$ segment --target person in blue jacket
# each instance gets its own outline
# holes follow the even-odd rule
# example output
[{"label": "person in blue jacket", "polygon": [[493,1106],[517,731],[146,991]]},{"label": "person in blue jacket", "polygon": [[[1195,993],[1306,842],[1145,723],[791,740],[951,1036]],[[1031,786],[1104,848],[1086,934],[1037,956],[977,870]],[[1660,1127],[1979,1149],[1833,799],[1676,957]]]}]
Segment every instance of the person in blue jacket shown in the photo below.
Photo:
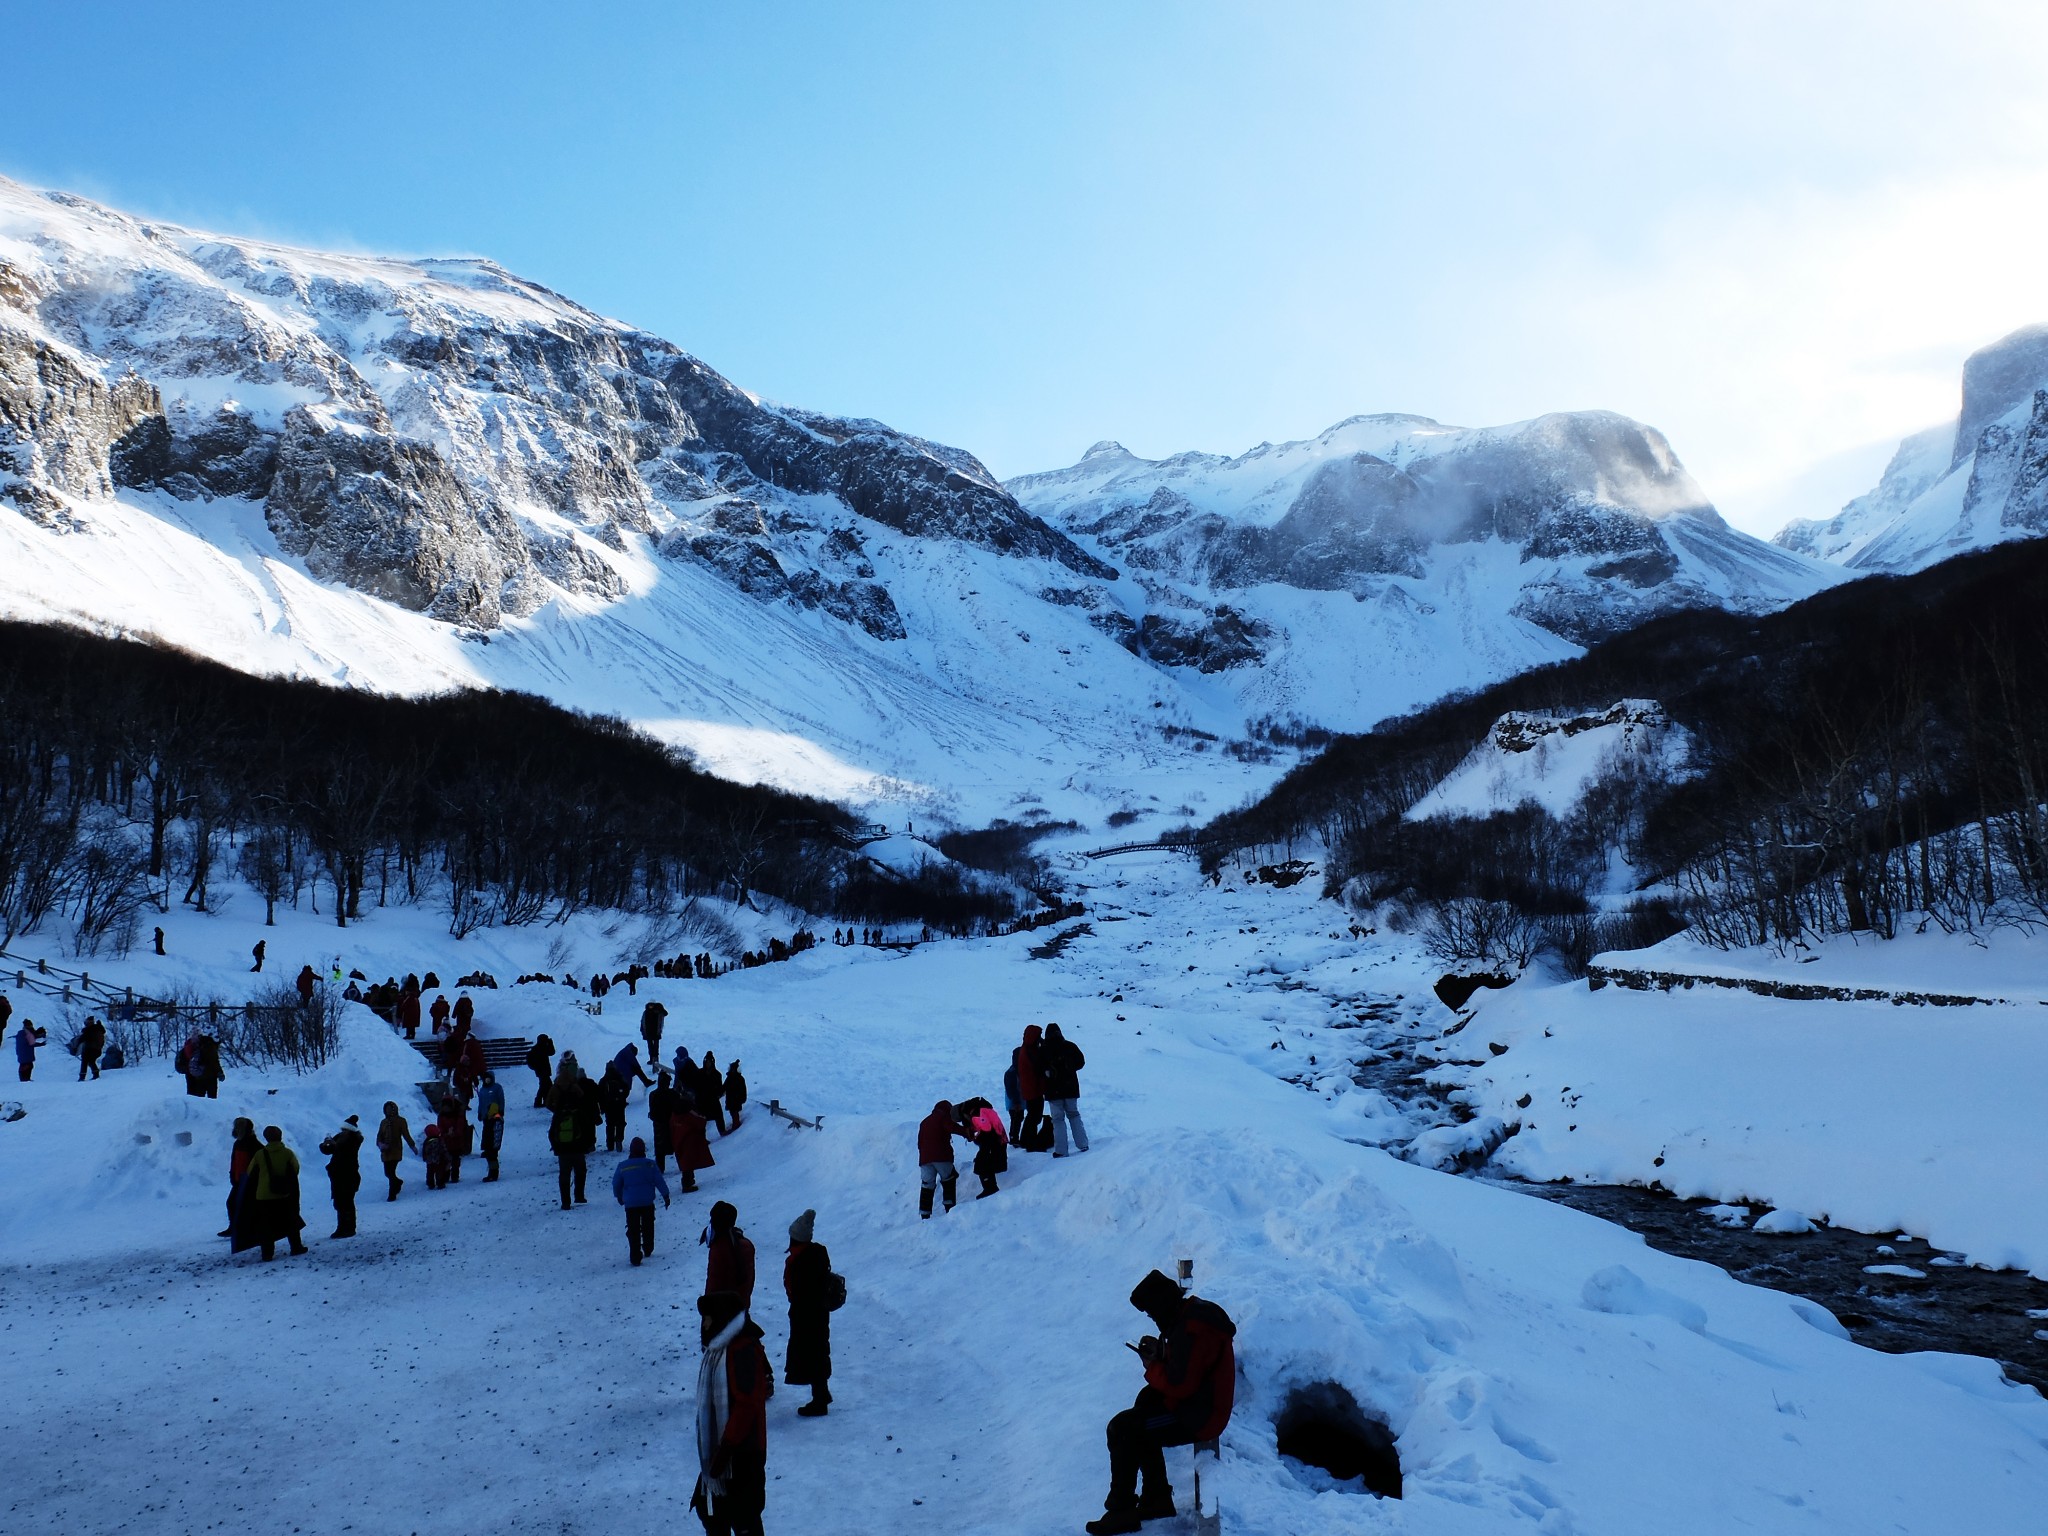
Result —
[{"label": "person in blue jacket", "polygon": [[25,1083],[31,1081],[37,1049],[40,1042],[37,1029],[32,1020],[25,1019],[16,1033],[14,1041],[17,1060],[19,1080]]},{"label": "person in blue jacket", "polygon": [[477,1092],[476,1108],[481,1136],[481,1149],[487,1165],[487,1172],[484,1182],[493,1182],[499,1179],[499,1160],[504,1137],[506,1096],[503,1086],[496,1081],[494,1072],[486,1069]]},{"label": "person in blue jacket", "polygon": [[645,1139],[636,1137],[632,1140],[627,1157],[615,1169],[613,1184],[615,1199],[626,1209],[630,1262],[636,1267],[654,1250],[654,1197],[658,1191],[664,1206],[671,1204],[669,1189],[664,1174],[647,1154]]}]

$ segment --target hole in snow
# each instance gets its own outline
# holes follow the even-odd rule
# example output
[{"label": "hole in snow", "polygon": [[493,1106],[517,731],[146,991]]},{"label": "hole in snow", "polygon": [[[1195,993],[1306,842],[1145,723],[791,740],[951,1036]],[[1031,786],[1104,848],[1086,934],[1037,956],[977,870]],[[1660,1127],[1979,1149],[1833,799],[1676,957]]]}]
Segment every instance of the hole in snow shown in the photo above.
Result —
[{"label": "hole in snow", "polygon": [[1362,1480],[1365,1490],[1381,1497],[1401,1498],[1402,1476],[1395,1438],[1385,1423],[1365,1412],[1350,1392],[1336,1382],[1318,1382],[1291,1390],[1274,1420],[1280,1455],[1321,1469],[1341,1483]]}]

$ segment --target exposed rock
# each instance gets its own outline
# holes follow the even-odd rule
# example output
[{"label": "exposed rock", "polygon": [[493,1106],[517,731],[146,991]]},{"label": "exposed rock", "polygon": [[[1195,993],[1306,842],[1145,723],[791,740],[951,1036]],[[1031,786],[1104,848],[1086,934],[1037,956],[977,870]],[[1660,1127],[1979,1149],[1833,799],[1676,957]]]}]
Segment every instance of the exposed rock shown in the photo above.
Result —
[{"label": "exposed rock", "polygon": [[[602,552],[683,528],[666,546],[709,564],[750,593],[802,602],[884,639],[902,637],[902,620],[849,520],[819,515],[818,497],[903,536],[954,540],[1108,579],[1115,570],[1021,507],[973,456],[871,423],[766,406],[667,341],[602,318],[487,261],[339,258],[139,222],[86,200],[0,183],[0,234],[13,237],[0,279],[0,344],[0,495],[46,519],[65,517],[66,498],[105,498],[119,486],[260,500],[283,546],[317,575],[473,628],[537,607],[553,589],[610,598],[624,585]],[[797,584],[789,579],[820,562],[846,571]]]}]

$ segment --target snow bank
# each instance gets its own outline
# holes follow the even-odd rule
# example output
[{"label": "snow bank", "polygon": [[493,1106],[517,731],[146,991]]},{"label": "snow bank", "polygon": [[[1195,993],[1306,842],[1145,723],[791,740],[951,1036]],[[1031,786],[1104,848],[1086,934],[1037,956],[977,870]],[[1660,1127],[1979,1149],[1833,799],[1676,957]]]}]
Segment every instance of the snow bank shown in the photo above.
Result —
[{"label": "snow bank", "polygon": [[1865,1232],[1910,1232],[1978,1262],[2048,1275],[2048,1124],[2038,1110],[2048,1079],[2048,1017],[2034,1007],[1919,1008],[1875,1002],[1792,1001],[1715,988],[1648,993],[1575,984],[1541,987],[1527,981],[1506,992],[1480,994],[1477,1016],[1461,1038],[1507,1046],[1506,1054],[1471,1063],[1461,1074],[1477,1107],[1520,1127],[1495,1156],[1497,1165],[1528,1179],[1661,1184],[1679,1195],[1779,1207],[1758,1229],[1802,1213]]}]

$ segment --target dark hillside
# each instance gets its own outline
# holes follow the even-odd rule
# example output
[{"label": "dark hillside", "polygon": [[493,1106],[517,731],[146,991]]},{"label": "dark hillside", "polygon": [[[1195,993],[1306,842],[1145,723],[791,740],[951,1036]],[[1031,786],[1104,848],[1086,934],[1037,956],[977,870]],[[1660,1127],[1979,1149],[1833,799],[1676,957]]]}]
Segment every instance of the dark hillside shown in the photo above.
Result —
[{"label": "dark hillside", "polygon": [[365,899],[445,902],[453,930],[589,906],[651,909],[702,891],[743,899],[757,889],[828,911],[843,865],[832,835],[851,821],[837,805],[718,779],[620,721],[576,715],[527,695],[475,692],[425,699],[388,698],[311,682],[252,677],[178,651],[66,629],[0,623],[0,937],[31,929],[58,909],[116,941],[145,901],[181,899],[204,910],[211,885],[230,864],[272,901],[328,890],[338,923],[360,917]]},{"label": "dark hillside", "polygon": [[[1641,886],[1662,885],[1710,935],[1741,943],[1789,937],[1808,927],[1889,929],[1903,911],[1931,911],[1942,921],[1973,923],[1989,909],[2048,909],[2048,825],[2048,541],[2025,541],[1961,557],[1918,574],[1850,582],[1763,619],[1700,611],[1668,616],[1595,647],[1582,657],[1443,702],[1365,735],[1342,737],[1258,802],[1212,823],[1212,857],[1315,835],[1328,841],[1331,890],[1355,878],[1367,899],[1504,900],[1529,913],[1580,910],[1611,846],[1623,849]],[[1471,751],[1506,712],[1595,712],[1626,698],[1656,700],[1694,742],[1689,776],[1676,783],[1602,783],[1570,820],[1561,823],[1531,806],[1480,821],[1403,823],[1400,816]]]}]

